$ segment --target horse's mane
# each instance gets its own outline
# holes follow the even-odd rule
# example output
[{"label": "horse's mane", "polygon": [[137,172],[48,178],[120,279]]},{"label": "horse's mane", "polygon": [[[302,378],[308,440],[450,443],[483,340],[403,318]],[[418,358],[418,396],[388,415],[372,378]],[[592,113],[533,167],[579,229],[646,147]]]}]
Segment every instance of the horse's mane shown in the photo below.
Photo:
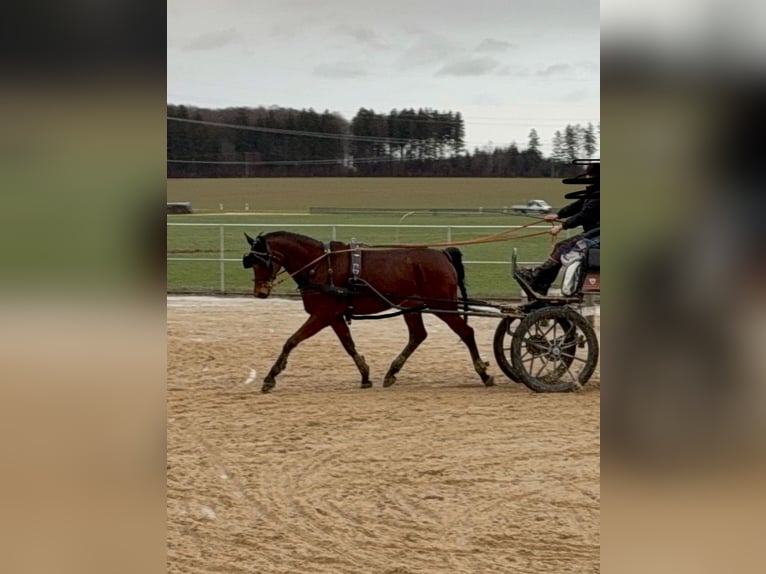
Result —
[{"label": "horse's mane", "polygon": [[287,231],[281,230],[265,233],[263,236],[264,239],[274,238],[276,239],[284,237],[299,240],[304,240],[320,245],[323,243],[316,239],[309,236],[298,233]]}]

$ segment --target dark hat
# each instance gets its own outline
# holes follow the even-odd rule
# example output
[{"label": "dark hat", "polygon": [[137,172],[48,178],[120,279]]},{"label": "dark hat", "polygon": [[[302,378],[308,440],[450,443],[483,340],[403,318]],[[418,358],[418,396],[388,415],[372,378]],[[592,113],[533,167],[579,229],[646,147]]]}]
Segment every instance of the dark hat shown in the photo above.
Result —
[{"label": "dark hat", "polygon": [[581,165],[588,161],[586,171],[574,178],[566,178],[562,180],[562,183],[567,184],[581,184],[590,185],[594,184],[598,185],[600,182],[600,160],[574,160],[573,164]]},{"label": "dark hat", "polygon": [[600,185],[598,183],[591,185],[587,186],[585,189],[572,192],[565,194],[564,198],[569,199],[579,199],[588,198],[598,194],[600,191]]}]

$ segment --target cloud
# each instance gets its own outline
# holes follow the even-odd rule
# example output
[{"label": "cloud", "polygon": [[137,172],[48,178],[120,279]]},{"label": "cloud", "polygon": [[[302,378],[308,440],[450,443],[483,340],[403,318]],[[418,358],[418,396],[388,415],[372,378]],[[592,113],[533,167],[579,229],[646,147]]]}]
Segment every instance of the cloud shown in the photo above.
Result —
[{"label": "cloud", "polygon": [[398,60],[399,66],[404,69],[409,69],[436,65],[442,62],[455,53],[457,49],[453,43],[445,37],[430,35],[421,38],[408,48]]},{"label": "cloud", "polygon": [[380,49],[388,48],[391,46],[380,39],[376,31],[371,28],[359,26],[355,26],[344,24],[333,27],[331,33],[337,36],[342,36],[350,38],[360,45]]},{"label": "cloud", "polygon": [[576,62],[576,66],[581,69],[589,72],[598,73],[599,71],[599,65],[591,61],[584,60]]},{"label": "cloud", "polygon": [[470,98],[470,104],[476,106],[486,106],[495,107],[504,105],[507,99],[497,94],[481,93],[477,94]]},{"label": "cloud", "polygon": [[500,53],[508,51],[510,49],[518,47],[510,42],[485,37],[475,49],[476,52],[491,53]]},{"label": "cloud", "polygon": [[342,79],[366,76],[368,72],[365,66],[359,62],[335,62],[337,63],[322,64],[318,66],[312,72],[316,76],[333,79]]},{"label": "cloud", "polygon": [[589,95],[588,89],[578,89],[564,94],[562,97],[558,98],[558,101],[570,103],[574,103],[584,101],[586,101]]},{"label": "cloud", "polygon": [[568,64],[564,64],[560,63],[558,64],[553,64],[542,70],[537,71],[536,75],[540,77],[550,77],[550,76],[564,73],[569,71],[573,68]]},{"label": "cloud", "polygon": [[384,41],[375,30],[366,26],[353,26],[349,24],[339,24],[329,29],[326,38],[330,46],[344,51],[364,49],[371,50],[390,50],[392,45]]},{"label": "cloud", "polygon": [[239,43],[242,39],[236,29],[232,28],[202,35],[190,41],[183,46],[183,50],[188,51],[205,51],[218,49],[231,44]]},{"label": "cloud", "polygon": [[500,62],[488,57],[481,58],[467,58],[454,61],[443,66],[436,73],[437,76],[479,76],[488,74],[497,68]]}]

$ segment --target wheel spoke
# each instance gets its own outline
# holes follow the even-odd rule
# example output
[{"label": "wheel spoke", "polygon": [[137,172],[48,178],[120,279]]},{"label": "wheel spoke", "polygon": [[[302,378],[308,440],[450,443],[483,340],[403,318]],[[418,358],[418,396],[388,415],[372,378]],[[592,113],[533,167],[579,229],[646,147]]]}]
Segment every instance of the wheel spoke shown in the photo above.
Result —
[{"label": "wheel spoke", "polygon": [[566,341],[559,345],[562,350],[562,352],[566,350],[571,350],[576,349],[576,343],[575,341],[568,343]]},{"label": "wheel spoke", "polygon": [[541,333],[540,337],[547,340],[548,334],[552,331],[550,330],[554,330],[557,322],[553,320],[553,325],[547,329],[544,333]]},{"label": "wheel spoke", "polygon": [[[561,324],[563,334],[559,336],[555,336],[551,344],[558,346],[563,349],[572,348],[576,343],[576,331],[577,327],[573,325],[567,329],[563,320]],[[558,333],[554,330],[554,336]],[[573,336],[573,329],[575,333]]]},{"label": "wheel spoke", "polygon": [[527,356],[531,355],[531,352],[525,347],[522,355],[521,356],[522,362]]},{"label": "wheel spoke", "polygon": [[560,369],[559,364],[560,360],[556,357],[555,356],[552,360],[553,366],[553,370],[551,374],[553,376],[561,376],[559,375]]},{"label": "wheel spoke", "polygon": [[530,336],[524,339],[524,347],[529,353],[534,355],[535,354],[534,349],[539,346],[532,336]]},{"label": "wheel spoke", "polygon": [[578,382],[579,384],[579,378],[576,377],[571,373],[570,366],[567,366],[566,372],[569,374],[572,379],[573,382],[577,384]]},{"label": "wheel spoke", "polygon": [[587,362],[586,360],[576,356],[576,355],[567,354],[562,352],[561,356],[569,358],[585,363]]},{"label": "wheel spoke", "polygon": [[563,361],[559,356],[556,360],[556,368],[553,374],[556,378],[556,380],[550,382],[555,382],[561,379],[561,378],[566,372],[570,365],[565,361]]},{"label": "wheel spoke", "polygon": [[541,367],[537,373],[536,372],[535,378],[539,378],[540,374],[545,368],[548,364],[548,362],[543,355],[540,356],[542,364]]},{"label": "wheel spoke", "polygon": [[[569,330],[568,328],[564,334],[564,335],[563,339],[566,340],[570,337],[569,336],[573,334],[576,335],[577,327],[577,326],[571,322]],[[576,336],[575,335],[574,340],[576,340]]]}]

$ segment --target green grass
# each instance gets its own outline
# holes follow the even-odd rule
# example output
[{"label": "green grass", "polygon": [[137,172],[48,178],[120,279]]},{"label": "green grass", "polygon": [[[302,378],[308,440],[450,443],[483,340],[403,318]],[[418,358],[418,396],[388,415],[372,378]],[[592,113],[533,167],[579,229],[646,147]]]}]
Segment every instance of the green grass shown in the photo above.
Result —
[{"label": "green grass", "polygon": [[[457,242],[496,233],[503,228],[465,229],[459,226],[505,226],[531,223],[529,218],[505,215],[434,215],[412,214],[402,219],[402,215],[319,215],[306,213],[310,207],[360,207],[401,209],[403,213],[420,208],[500,208],[535,198],[544,199],[554,206],[564,204],[563,196],[569,189],[557,180],[523,179],[427,179],[420,178],[358,179],[303,178],[298,179],[196,180],[168,180],[168,201],[191,201],[196,214],[168,216],[168,223],[210,223],[214,227],[168,226],[168,251],[171,258],[218,258],[221,228],[217,224],[223,223],[225,258],[235,259],[224,264],[226,293],[250,293],[252,289],[252,271],[243,269],[240,260],[248,246],[242,232],[252,234],[279,229],[295,231],[323,240],[358,241],[372,245],[384,243],[433,243],[446,241],[449,225],[451,241]],[[466,263],[469,296],[481,298],[512,298],[518,296],[519,288],[510,276],[510,259],[513,247],[517,248],[521,261],[540,261],[546,258],[551,247],[549,235],[521,240],[460,247],[466,261],[503,261],[499,264]],[[218,261],[168,261],[167,286],[170,292],[220,292],[220,265]],[[296,291],[293,282],[285,282],[276,289],[280,295]],[[393,228],[366,228],[361,225],[397,225]],[[322,225],[345,225],[333,229]],[[194,253],[178,253],[186,250],[200,250]],[[243,213],[246,202],[251,213]],[[218,210],[220,204],[224,205],[224,213]],[[296,227],[309,224],[317,227]]]},{"label": "green grass", "polygon": [[568,189],[557,179],[527,178],[510,179],[496,178],[252,178],[248,179],[169,179],[167,185],[167,201],[191,201],[195,210],[209,210],[218,211],[222,203],[224,211],[244,211],[246,203],[251,211],[292,212],[307,213],[312,206],[399,208],[406,210],[422,208],[466,208],[489,207],[500,208],[532,199],[544,199],[554,206],[564,205],[563,195]]}]

